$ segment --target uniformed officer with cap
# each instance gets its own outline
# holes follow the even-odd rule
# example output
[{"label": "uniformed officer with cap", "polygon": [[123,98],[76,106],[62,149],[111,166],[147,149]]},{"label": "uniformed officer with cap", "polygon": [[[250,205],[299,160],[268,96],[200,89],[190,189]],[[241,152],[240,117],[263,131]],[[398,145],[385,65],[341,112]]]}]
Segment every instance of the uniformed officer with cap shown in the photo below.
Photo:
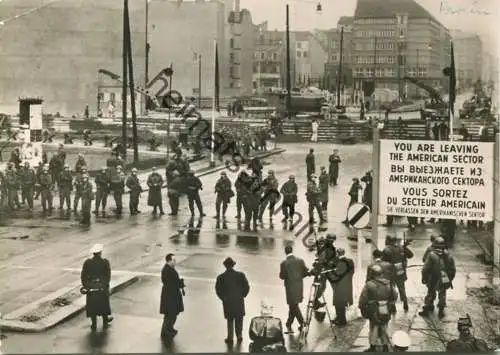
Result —
[{"label": "uniformed officer with cap", "polygon": [[392,335],[392,344],[394,352],[404,352],[408,350],[411,344],[411,340],[409,336],[406,332],[399,330]]},{"label": "uniformed officer with cap", "polygon": [[88,318],[91,318],[91,330],[95,331],[97,327],[97,317],[100,316],[103,318],[103,328],[108,328],[110,322],[112,321],[110,303],[109,292],[111,273],[110,263],[107,259],[102,257],[103,248],[103,244],[95,244],[90,251],[93,257],[86,260],[83,265],[81,273],[81,281],[82,285],[81,292],[86,295],[86,313]]},{"label": "uniformed officer with cap", "polygon": [[131,171],[131,175],[127,178],[126,185],[128,189],[129,187],[130,192],[129,201],[129,209],[131,215],[135,215],[139,213],[138,207],[140,195],[143,190],[141,186],[140,182],[137,176],[137,169],[133,168]]},{"label": "uniformed officer with cap", "polygon": [[89,174],[82,174],[82,178],[81,183],[80,190],[82,202],[82,221],[79,223],[88,227],[91,223],[91,209],[92,201],[94,197],[93,187],[89,180]]}]

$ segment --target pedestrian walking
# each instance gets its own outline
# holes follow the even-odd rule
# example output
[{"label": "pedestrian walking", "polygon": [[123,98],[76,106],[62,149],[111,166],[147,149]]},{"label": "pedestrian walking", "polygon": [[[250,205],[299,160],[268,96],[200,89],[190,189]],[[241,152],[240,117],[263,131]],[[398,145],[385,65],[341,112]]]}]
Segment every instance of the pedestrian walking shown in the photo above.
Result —
[{"label": "pedestrian walking", "polygon": [[307,155],[305,160],[306,166],[307,179],[309,180],[311,176],[311,175],[315,173],[315,162],[314,149],[310,149],[309,153]]},{"label": "pedestrian walking", "polygon": [[279,276],[284,282],[287,303],[289,308],[288,318],[286,322],[287,333],[293,333],[292,325],[295,319],[297,319],[299,326],[299,331],[301,331],[305,324],[299,305],[303,300],[303,294],[304,290],[303,279],[310,274],[309,273],[304,261],[304,260],[293,255],[293,249],[291,245],[287,245],[285,248],[286,259],[281,263]]},{"label": "pedestrian walking", "polygon": [[163,185],[163,179],[161,175],[157,171],[156,167],[152,167],[152,173],[148,176],[147,183],[148,188],[149,186],[148,197],[148,206],[153,206],[153,214],[157,213],[158,208],[160,212],[160,215],[164,215],[161,190]]},{"label": "pedestrian walking", "polygon": [[329,168],[330,184],[333,186],[337,186],[339,174],[339,165],[341,162],[341,160],[338,153],[339,153],[338,149],[334,149],[333,152],[334,153],[329,156]]},{"label": "pedestrian walking", "polygon": [[109,292],[111,275],[111,268],[108,260],[102,257],[103,248],[103,244],[95,244],[90,251],[93,257],[86,260],[83,265],[81,273],[81,279],[82,287],[81,292],[86,295],[86,316],[91,319],[91,330],[95,331],[97,327],[97,317],[100,316],[103,318],[103,329],[108,328],[109,324],[113,319],[111,312]]},{"label": "pedestrian walking", "polygon": [[59,209],[62,210],[64,206],[64,203],[66,203],[67,211],[70,212],[71,210],[71,192],[73,189],[73,177],[69,168],[69,165],[65,164],[62,172],[59,177]]},{"label": "pedestrian walking", "polygon": [[129,200],[129,210],[131,215],[136,215],[141,212],[138,208],[140,196],[143,190],[140,183],[139,179],[137,176],[137,169],[133,168],[131,171],[131,175],[127,178],[126,185],[130,191]]},{"label": "pedestrian walking", "polygon": [[243,328],[243,319],[245,315],[245,304],[244,300],[247,296],[250,290],[250,287],[247,279],[244,273],[233,269],[236,263],[232,258],[229,257],[224,260],[223,264],[226,269],[226,271],[217,276],[215,288],[217,297],[222,301],[223,306],[224,316],[227,322],[227,336],[224,342],[229,345],[233,344],[233,335],[236,334],[237,344],[241,344],[243,340],[242,332]]},{"label": "pedestrian walking", "polygon": [[174,254],[170,253],[165,256],[166,263],[162,269],[161,276],[163,287],[162,287],[160,303],[160,313],[164,315],[164,317],[161,332],[161,338],[165,340],[169,339],[175,336],[179,332],[174,328],[178,315],[184,311],[183,295],[185,297],[185,287],[184,280],[179,275],[175,268],[176,262]]},{"label": "pedestrian walking", "polygon": [[391,319],[391,315],[392,311],[395,307],[395,302],[397,299],[397,292],[391,285],[389,280],[382,278],[382,268],[378,265],[372,266],[372,273],[374,279],[366,283],[361,293],[358,306],[364,319],[369,319],[369,338],[370,348],[366,351],[383,351],[387,352],[390,345],[390,341],[388,333],[388,324]]},{"label": "pedestrian walking", "polygon": [[333,294],[333,302],[336,312],[336,317],[332,322],[338,326],[343,326],[347,325],[346,311],[349,306],[353,305],[353,277],[355,270],[355,265],[353,260],[346,257],[344,248],[338,248],[336,251],[338,259],[335,265],[335,268],[332,276],[335,286]]},{"label": "pedestrian walking", "polygon": [[222,219],[226,220],[226,213],[231,197],[235,195],[231,188],[231,181],[227,176],[226,172],[221,172],[220,177],[215,186],[216,202],[216,214],[215,219],[219,220],[221,215],[221,205],[222,207]]},{"label": "pedestrian walking", "polygon": [[319,124],[316,119],[313,119],[311,124],[312,132],[311,141],[315,143],[318,141],[318,132]]},{"label": "pedestrian walking", "polygon": [[195,203],[199,213],[202,218],[205,214],[203,211],[203,207],[199,193],[200,190],[203,190],[203,185],[200,179],[196,176],[194,170],[190,170],[186,176],[186,183],[185,181],[187,195],[188,199],[189,209],[193,218],[195,213],[194,208]]},{"label": "pedestrian walking", "polygon": [[295,212],[295,205],[297,202],[297,193],[298,189],[297,185],[295,181],[295,175],[290,175],[288,181],[284,183],[280,190],[283,196],[282,206],[282,210],[284,218],[283,218],[282,222],[286,222],[288,218],[292,222]]},{"label": "pedestrian walking", "polygon": [[434,303],[436,296],[436,292],[438,295],[438,315],[440,318],[444,317],[444,309],[446,306],[447,289],[452,288],[452,283],[456,274],[456,269],[454,259],[449,253],[444,239],[440,237],[435,240],[433,249],[429,252],[422,270],[422,283],[427,286],[427,294],[424,300],[423,310],[419,314],[420,316],[427,317],[434,309]]}]

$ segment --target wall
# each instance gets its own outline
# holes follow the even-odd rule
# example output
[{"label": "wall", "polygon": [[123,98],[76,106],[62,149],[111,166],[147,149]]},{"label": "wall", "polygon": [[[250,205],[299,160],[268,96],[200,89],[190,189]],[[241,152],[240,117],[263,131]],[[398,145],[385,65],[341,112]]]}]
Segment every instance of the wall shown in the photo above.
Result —
[{"label": "wall", "polygon": [[213,96],[215,59],[213,40],[217,40],[218,44],[220,76],[221,89],[227,87],[227,63],[226,59],[225,17],[224,4],[217,1],[201,1],[195,2],[152,0],[149,4],[149,16],[148,34],[151,47],[150,54],[149,77],[153,78],[159,71],[172,63],[174,72],[173,81],[173,87],[185,96],[193,96],[193,88],[198,88],[198,65],[194,57],[194,52],[202,55],[202,73],[202,96]]},{"label": "wall", "polygon": [[[114,0],[74,0],[57,2],[7,23],[0,30],[1,55],[0,59],[0,111],[14,113],[18,111],[17,99],[21,96],[41,96],[45,98],[44,113],[54,113],[59,112],[64,115],[82,114],[87,103],[93,115],[96,111],[97,83],[97,70],[103,68],[121,74],[122,60],[122,2]],[[144,6],[142,2],[130,1],[135,80],[140,82],[144,81],[144,31],[145,27]],[[20,0],[0,2],[0,18],[4,19],[23,13],[40,5],[40,1]]]}]

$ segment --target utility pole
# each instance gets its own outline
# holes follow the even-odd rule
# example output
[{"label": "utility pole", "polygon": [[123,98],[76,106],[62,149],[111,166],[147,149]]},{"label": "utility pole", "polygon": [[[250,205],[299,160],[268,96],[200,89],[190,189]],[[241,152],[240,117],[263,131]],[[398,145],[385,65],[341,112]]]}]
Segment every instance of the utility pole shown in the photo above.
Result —
[{"label": "utility pole", "polygon": [[343,57],[343,39],[344,29],[342,25],[341,29],[340,38],[340,50],[339,65],[338,69],[337,88],[337,108],[340,108],[341,88],[340,90],[342,77]]},{"label": "utility pole", "polygon": [[287,3],[286,8],[286,87],[287,91],[286,102],[286,107],[287,115],[290,120],[291,117],[291,71],[290,48],[290,41],[289,18],[289,6]]},{"label": "utility pole", "polygon": [[[166,161],[168,162],[170,158],[170,132],[171,118],[171,114],[172,108],[170,107],[168,107],[168,111],[167,130],[167,157]],[[173,66],[171,62],[170,67],[171,71],[172,69],[172,73],[170,77],[170,81],[169,86],[170,84],[170,90],[173,90],[173,86],[172,82],[173,78]]]},{"label": "utility pole", "polygon": [[127,0],[124,0],[123,26],[123,41],[122,64],[122,122],[122,142],[124,149],[124,158],[126,157],[127,149],[127,93],[128,95],[127,88],[128,83],[127,76],[128,78],[127,63],[128,46],[127,35],[127,22],[128,11],[126,10],[128,6]]},{"label": "utility pole", "polygon": [[202,57],[200,53],[198,56],[198,109],[201,110],[201,97],[202,77],[202,65],[201,63]]},{"label": "utility pole", "polygon": [[[149,59],[150,45],[148,39],[149,14],[149,0],[144,0],[145,2],[145,76],[144,87],[146,91],[149,80]],[[144,112],[146,113],[148,112],[147,108],[148,102],[149,99],[147,95],[144,95]]]},{"label": "utility pole", "polygon": [[130,20],[129,15],[128,0],[125,0],[126,26],[127,50],[128,63],[129,75],[129,82],[131,98],[132,129],[133,146],[134,154],[134,163],[137,164],[139,160],[138,149],[138,141],[137,122],[136,111],[135,90],[133,68],[132,48],[131,43],[131,39]]}]

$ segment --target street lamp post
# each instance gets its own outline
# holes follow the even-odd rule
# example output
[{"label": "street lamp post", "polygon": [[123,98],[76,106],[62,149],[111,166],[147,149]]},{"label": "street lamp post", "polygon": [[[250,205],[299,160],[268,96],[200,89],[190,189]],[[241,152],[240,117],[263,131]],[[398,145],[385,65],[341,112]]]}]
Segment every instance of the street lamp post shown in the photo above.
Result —
[{"label": "street lamp post", "polygon": [[287,116],[290,120],[291,116],[291,72],[291,67],[290,62],[291,64],[290,55],[290,43],[289,20],[289,6],[287,3],[286,8],[286,69],[286,90],[287,88],[286,105]]},{"label": "street lamp post", "polygon": [[[147,91],[147,87],[149,80],[149,59],[150,45],[148,39],[148,35],[149,5],[149,1],[151,0],[145,0],[145,70],[144,87]],[[144,94],[144,113],[147,114],[148,110],[147,103],[148,105],[148,96]]]}]

